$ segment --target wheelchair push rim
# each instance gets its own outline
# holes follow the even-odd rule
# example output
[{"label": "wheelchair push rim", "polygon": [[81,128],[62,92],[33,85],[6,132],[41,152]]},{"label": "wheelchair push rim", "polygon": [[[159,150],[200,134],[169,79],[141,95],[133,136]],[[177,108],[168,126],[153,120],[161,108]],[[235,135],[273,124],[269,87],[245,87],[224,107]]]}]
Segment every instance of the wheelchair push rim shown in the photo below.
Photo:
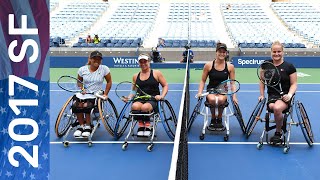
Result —
[{"label": "wheelchair push rim", "polygon": [[296,111],[299,123],[300,126],[303,134],[306,141],[310,147],[312,146],[314,142],[314,138],[310,121],[307,114],[303,104],[299,101],[297,101],[296,104]]},{"label": "wheelchair push rim", "polygon": [[257,117],[259,113],[259,117],[260,116],[265,105],[266,99],[266,98],[263,99],[258,101],[257,105],[256,105],[254,110],[251,115],[247,124],[246,131],[246,137],[249,138],[249,137],[253,131],[253,129],[254,129],[257,122]]},{"label": "wheelchair push rim", "polygon": [[238,104],[231,100],[234,113],[235,116],[239,123],[241,129],[244,134],[246,133],[246,128],[242,115],[240,108]]},{"label": "wheelchair push rim", "polygon": [[199,97],[196,105],[189,119],[188,120],[187,124],[188,130],[189,132],[191,128],[194,121],[200,113],[200,110],[203,99],[203,97],[200,97],[200,99]]},{"label": "wheelchair push rim", "polygon": [[[66,102],[63,106],[58,115],[57,120],[56,118],[55,128],[55,132],[57,137],[59,138],[63,137],[66,133],[69,127],[71,126],[72,122],[72,116],[73,116],[71,111],[72,101],[73,96],[71,96]],[[64,121],[65,120],[68,122],[64,123],[66,125],[61,126],[61,125]]]},{"label": "wheelchair push rim", "polygon": [[114,136],[114,131],[118,116],[118,113],[114,104],[110,98],[109,98],[105,101],[99,98],[98,103],[99,114],[102,121],[106,129],[110,134],[110,135]]},{"label": "wheelchair push rim", "polygon": [[160,106],[159,108],[162,120],[162,123],[167,134],[171,140],[174,140],[176,129],[177,123],[177,119],[175,114],[171,105],[168,100],[162,100],[164,101],[160,101]]}]

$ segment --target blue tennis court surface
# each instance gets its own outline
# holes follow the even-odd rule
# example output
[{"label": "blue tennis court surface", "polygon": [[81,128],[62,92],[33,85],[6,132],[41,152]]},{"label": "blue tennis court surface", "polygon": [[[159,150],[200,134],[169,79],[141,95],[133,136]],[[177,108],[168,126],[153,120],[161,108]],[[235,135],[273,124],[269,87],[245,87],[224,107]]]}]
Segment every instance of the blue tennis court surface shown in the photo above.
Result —
[{"label": "blue tennis court surface", "polygon": [[[296,100],[302,101],[310,119],[316,143],[310,149],[305,140],[300,127],[293,126],[291,130],[290,146],[291,148],[288,154],[283,154],[283,148],[264,145],[262,150],[257,150],[256,146],[263,129],[263,123],[258,123],[249,139],[244,136],[235,117],[230,117],[230,136],[228,142],[224,142],[223,137],[226,133],[207,133],[204,140],[198,139],[203,125],[203,116],[198,116],[189,133],[189,180],[218,179],[294,179],[315,180],[320,179],[318,164],[320,155],[320,150],[318,137],[320,127],[318,106],[316,102],[320,94],[320,84],[299,84]],[[50,131],[51,151],[51,168],[50,179],[67,179],[71,180],[88,179],[109,179],[113,180],[122,179],[146,180],[153,179],[160,180],[167,179],[170,166],[173,147],[173,143],[165,133],[162,124],[158,124],[155,146],[152,152],[147,151],[148,142],[136,138],[128,147],[126,151],[120,150],[125,136],[116,142],[106,130],[102,124],[93,137],[93,146],[89,148],[85,141],[74,140],[71,133],[68,140],[71,141],[70,147],[65,148],[62,143],[62,139],[55,137],[54,128],[56,118],[63,104],[72,94],[60,90],[56,84],[51,83],[50,109],[51,127]],[[246,124],[256,104],[259,93],[257,84],[241,84],[241,89],[237,94],[242,114]],[[183,84],[170,84],[167,98],[178,116]],[[198,84],[190,84],[190,115],[197,101],[194,97],[197,92]],[[116,84],[114,84],[109,96],[116,105],[119,113],[124,105],[115,94],[113,90]],[[294,120],[298,121],[294,111]]]}]

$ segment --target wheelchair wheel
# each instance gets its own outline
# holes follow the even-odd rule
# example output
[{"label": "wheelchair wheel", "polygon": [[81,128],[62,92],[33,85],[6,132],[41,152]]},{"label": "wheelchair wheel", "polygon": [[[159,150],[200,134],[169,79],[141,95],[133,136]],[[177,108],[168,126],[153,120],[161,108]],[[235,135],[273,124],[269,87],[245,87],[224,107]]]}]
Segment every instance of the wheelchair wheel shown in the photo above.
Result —
[{"label": "wheelchair wheel", "polygon": [[298,101],[296,103],[296,111],[301,129],[305,138],[305,139],[310,147],[312,146],[314,142],[314,138],[311,125],[308,116],[304,107],[302,103]]},{"label": "wheelchair wheel", "polygon": [[175,114],[171,105],[168,100],[164,100],[160,102],[160,113],[162,117],[162,123],[166,132],[171,140],[174,140],[176,128],[177,123],[177,119]]},{"label": "wheelchair wheel", "polygon": [[131,102],[129,102],[125,104],[125,105],[122,109],[117,119],[114,130],[114,139],[117,140],[123,135],[128,126],[130,121],[129,120],[130,116],[129,118],[130,106]]},{"label": "wheelchair wheel", "polygon": [[60,138],[65,135],[68,129],[71,125],[73,120],[77,120],[72,112],[71,107],[73,102],[72,99],[73,96],[71,96],[66,102],[63,106],[58,115],[57,120],[56,118],[55,128],[55,132],[57,137]]},{"label": "wheelchair wheel", "polygon": [[238,121],[241,129],[244,134],[246,133],[246,128],[242,115],[239,105],[231,100],[234,114]]},{"label": "wheelchair wheel", "polygon": [[266,100],[266,98],[265,98],[261,100],[260,100],[256,106],[249,119],[246,130],[246,136],[248,139],[251,134],[253,130],[254,129],[259,117],[260,117],[261,114],[265,104]]},{"label": "wheelchair wheel", "polygon": [[202,97],[200,98],[199,98],[197,103],[189,119],[188,120],[187,124],[188,128],[188,130],[189,132],[194,121],[198,115],[199,113],[200,115],[200,110],[202,103],[203,97]]},{"label": "wheelchair wheel", "polygon": [[110,135],[114,136],[114,131],[118,116],[118,113],[116,109],[114,104],[110,98],[109,98],[105,101],[99,98],[98,102],[98,106],[100,117],[101,118],[104,125],[106,129],[110,134]]}]

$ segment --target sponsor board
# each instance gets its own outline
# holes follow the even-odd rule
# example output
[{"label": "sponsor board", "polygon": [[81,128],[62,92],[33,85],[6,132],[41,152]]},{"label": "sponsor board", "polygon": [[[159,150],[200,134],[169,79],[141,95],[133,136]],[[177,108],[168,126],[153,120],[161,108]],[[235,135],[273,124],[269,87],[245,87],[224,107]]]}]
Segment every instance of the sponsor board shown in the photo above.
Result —
[{"label": "sponsor board", "polygon": [[[314,56],[307,56],[303,57],[297,56],[286,56],[288,57],[284,57],[285,61],[292,63],[296,68],[320,68],[320,57]],[[269,56],[263,56],[259,57],[255,56],[246,56],[248,57],[242,56],[236,56],[232,58],[232,61],[235,67],[246,68],[255,68],[265,60],[268,60],[272,58]]]}]

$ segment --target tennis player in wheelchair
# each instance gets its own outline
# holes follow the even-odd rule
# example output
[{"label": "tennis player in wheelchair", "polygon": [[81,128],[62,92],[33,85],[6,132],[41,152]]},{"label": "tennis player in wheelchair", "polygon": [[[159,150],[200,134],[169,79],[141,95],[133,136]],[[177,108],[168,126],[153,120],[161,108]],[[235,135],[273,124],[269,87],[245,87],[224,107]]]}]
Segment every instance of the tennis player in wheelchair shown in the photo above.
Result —
[{"label": "tennis player in wheelchair", "polygon": [[[80,67],[78,71],[78,79],[85,84],[90,84],[95,83],[91,86],[85,90],[80,93],[76,93],[74,97],[73,96],[74,103],[72,106],[72,112],[76,114],[77,119],[80,125],[74,133],[74,137],[89,137],[92,131],[90,114],[96,103],[96,96],[90,93],[96,92],[102,89],[104,78],[107,82],[106,87],[105,86],[103,97],[104,95],[104,99],[108,99],[108,94],[110,90],[112,85],[112,81],[110,71],[108,67],[104,65],[101,65],[102,59],[102,53],[98,51],[93,51],[89,56],[87,65]],[[81,88],[83,87],[78,87]]]},{"label": "tennis player in wheelchair", "polygon": [[[282,96],[275,88],[279,88],[279,84],[274,88],[267,86],[267,92],[268,96],[267,105],[267,109],[274,113],[274,118],[276,125],[276,130],[274,136],[270,138],[270,143],[277,144],[281,143],[282,136],[283,116],[283,112],[290,107],[291,102],[292,98],[296,91],[297,87],[297,74],[296,69],[293,64],[288,62],[284,61],[283,57],[284,53],[284,47],[279,41],[275,41],[271,47],[271,54],[272,60],[269,61],[274,64],[280,72],[281,79],[280,83],[283,94]],[[259,101],[265,98],[264,96],[265,86],[261,81],[259,82],[260,92]]]},{"label": "tennis player in wheelchair", "polygon": [[[168,84],[162,73],[158,70],[151,70],[150,65],[151,57],[147,54],[140,54],[138,58],[140,68],[140,72],[133,76],[133,83],[137,85],[143,91],[149,95],[153,96],[155,99],[146,100],[142,99],[138,99],[134,101],[132,105],[131,110],[137,112],[141,112],[141,114],[150,113],[158,109],[157,105],[159,100],[164,99],[168,91]],[[138,129],[137,136],[143,136],[147,137],[151,135],[152,131],[150,121],[150,117],[146,117],[138,119]],[[134,94],[129,94],[128,99],[133,98]],[[162,93],[160,94],[159,84],[162,86]],[[141,94],[141,92],[135,92]]]},{"label": "tennis player in wheelchair", "polygon": [[[216,56],[214,60],[205,64],[202,75],[198,90],[197,97],[201,97],[207,78],[209,77],[209,83],[207,86],[207,90],[217,87],[221,82],[226,80],[230,78],[231,79],[235,79],[235,69],[233,64],[226,62],[227,48],[226,44],[222,43],[218,43],[216,49]],[[210,125],[206,128],[211,131],[223,131],[226,129],[222,122],[222,116],[224,108],[228,106],[227,96],[219,94],[208,94],[206,97],[206,103],[205,101],[206,106],[210,107],[211,115],[211,120]],[[239,103],[237,99],[236,94],[232,94],[232,99],[235,103]],[[218,111],[218,114],[215,113],[217,107]]]}]

